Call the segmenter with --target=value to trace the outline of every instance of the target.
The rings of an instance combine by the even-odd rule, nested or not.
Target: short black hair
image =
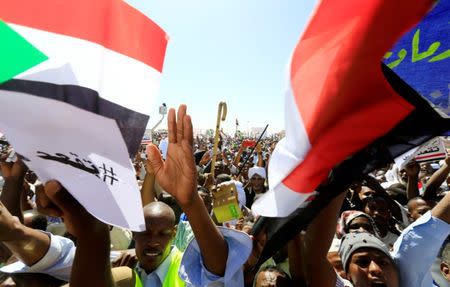
[[[46,231],[47,229],[47,220],[46,216],[40,214],[38,215],[34,215],[31,221],[31,228],[43,231]]]

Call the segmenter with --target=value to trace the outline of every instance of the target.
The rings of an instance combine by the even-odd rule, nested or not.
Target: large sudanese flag
[[[137,230],[145,228],[141,210],[139,193],[130,159],[137,152],[149,118],[149,114],[158,92],[168,38],[165,32],[149,18],[122,0],[69,0],[65,1],[51,0],[32,1],[20,0],[0,0],[0,117],[0,127],[17,152],[22,155],[27,165],[37,173],[41,180],[57,179],[94,215],[105,222]]]
[[[255,224],[254,233],[266,232],[268,240],[261,256],[260,263],[269,257],[309,223],[330,200],[343,191],[355,180],[375,169],[383,166],[408,150],[450,129],[448,114],[440,105],[430,102],[430,95],[421,91],[418,87],[430,86],[441,87],[442,94],[434,92],[434,100],[438,95],[449,99],[447,68],[443,73],[435,72],[443,65],[448,67],[448,39],[433,39],[440,42],[440,47],[434,43],[432,49],[422,42],[417,52],[417,39],[409,41],[411,55],[401,64],[405,67],[399,75],[390,64],[403,46],[390,50],[401,37],[418,23],[429,19],[424,17],[437,2],[432,0],[412,2],[408,0],[389,1],[379,0],[357,1],[322,0],[318,2],[315,11],[292,56],[290,70],[290,86],[285,99],[286,136],[276,147],[269,164],[269,190],[251,208],[261,216]],[[440,13],[431,12],[435,18],[438,13],[440,24],[428,26],[421,33],[432,33],[432,29],[447,29],[450,12],[447,1],[440,1],[434,9],[441,9]],[[421,74],[415,74],[414,65],[406,62],[427,61],[428,67],[421,70],[422,76],[433,73],[431,82],[417,81]],[[414,39],[415,30],[406,35]],[[434,37],[445,37],[441,33],[435,33]],[[386,64],[380,62],[391,57]],[[442,82],[447,86],[442,91]],[[399,43],[405,45],[403,38]]]

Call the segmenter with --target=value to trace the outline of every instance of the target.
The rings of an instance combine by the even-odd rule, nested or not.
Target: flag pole
[[[257,145],[258,145],[267,129],[269,124],[267,124],[263,131],[260,135],[254,146],[253,146],[251,151],[247,156],[242,166],[239,170],[237,176],[238,178],[245,165],[249,159],[250,157],[253,153]]]
[[[217,118],[215,134],[213,150],[213,155],[211,163],[211,169],[210,173],[211,173],[213,178],[214,178],[215,172],[215,164],[217,156],[218,142],[219,142],[220,124],[221,120],[225,121],[227,113],[227,106],[225,102],[220,102],[218,107],[218,111]]]

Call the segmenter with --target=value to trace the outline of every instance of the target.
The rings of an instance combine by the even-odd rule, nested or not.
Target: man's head
[[[226,174],[218,174],[216,178],[216,184],[219,184],[224,182],[229,181],[232,179],[230,175]]]
[[[379,196],[372,196],[367,198],[364,207],[364,212],[373,218],[380,232],[380,236],[385,236],[388,230],[389,222],[391,215],[390,208],[388,202],[383,198]]]
[[[445,279],[446,280],[450,282],[450,237],[448,237],[446,241],[444,243],[441,250],[441,255],[440,257],[441,261],[440,266],[440,270],[442,275]]]
[[[409,200],[408,205],[407,204],[410,219],[414,222],[424,214],[431,209],[431,208],[427,202],[420,197],[416,197]]]
[[[399,277],[394,263],[385,244],[376,237],[368,233],[350,233],[343,237],[339,251],[347,279],[351,281],[355,287],[399,287]]]
[[[230,169],[227,164],[226,164],[222,161],[217,161],[215,164],[215,174],[231,174]]]
[[[146,231],[134,233],[136,254],[142,268],[147,272],[151,272],[157,268],[170,253],[171,242],[176,233],[175,219],[175,215],[172,209],[166,204],[162,202],[152,202],[144,207],[144,217],[146,225]]]
[[[46,216],[43,215],[38,213],[34,210],[27,210],[29,211],[25,211],[23,215],[24,219],[24,225],[33,229],[35,229],[45,231],[47,230],[47,220]]]
[[[425,163],[420,163],[420,168],[419,179],[423,179],[431,176],[435,171],[431,165],[431,163],[429,162],[423,162]]]
[[[256,280],[255,287],[288,287],[293,286],[293,284],[291,278],[282,270],[278,268],[274,267],[265,267],[260,270],[256,278]]]
[[[339,220],[338,231],[337,229],[338,234],[342,236],[342,235],[353,232],[368,232],[374,235],[378,236],[378,229],[375,223],[371,217],[367,214],[363,212],[355,210],[345,210],[341,215],[341,219]]]
[[[369,187],[364,185],[362,186],[361,186],[358,192],[358,196],[361,202],[364,202],[368,197],[373,196],[376,194],[376,191]]]
[[[266,172],[264,168],[262,167],[253,167],[249,169],[248,174],[248,175],[252,189],[255,193],[260,193],[264,192],[264,185],[266,177]]]
[[[408,176],[406,170],[407,169],[402,169],[398,171],[399,178],[402,183],[407,183],[408,181]]]

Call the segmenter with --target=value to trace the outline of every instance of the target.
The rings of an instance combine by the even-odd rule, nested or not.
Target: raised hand
[[[168,138],[169,142],[166,161],[163,162],[159,150],[153,145],[147,146],[147,152],[150,168],[152,169],[156,179],[162,188],[169,193],[176,199],[188,218],[200,249],[205,267],[211,272],[219,276],[224,276],[228,254],[228,247],[223,237],[218,230],[211,219],[197,191],[197,173],[193,153],[193,130],[190,116],[186,114],[186,105],[181,105],[178,110],[177,117],[175,117],[175,110],[170,108],[168,116]]]
[[[196,191],[197,183],[197,172],[193,152],[193,130],[190,116],[186,114],[186,105],[181,105],[178,110],[177,117],[174,109],[170,109],[168,115],[168,138],[169,142],[166,161],[164,162],[157,147],[152,144],[147,146],[147,154],[149,167],[155,175],[156,179],[162,188],[174,197],[182,207],[190,206],[198,195]]]
[[[420,165],[416,161],[412,161],[405,166],[405,171],[408,177],[416,177],[419,175],[420,171]]]

